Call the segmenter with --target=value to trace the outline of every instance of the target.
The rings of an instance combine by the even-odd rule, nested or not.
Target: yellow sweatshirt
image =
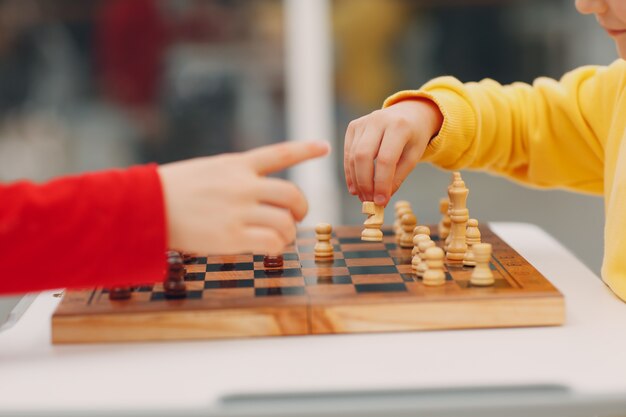
[[[567,74],[559,81],[543,78],[538,79],[531,85],[520,83],[503,86],[489,79],[476,83],[462,83],[451,77],[440,77],[429,82],[418,91],[402,91],[388,98],[383,106],[388,106],[403,100],[419,97],[429,98],[438,105],[444,118],[440,132],[428,146],[423,159],[446,169],[455,170],[466,168],[479,169],[506,176],[517,181],[541,187],[555,187],[595,194],[603,194],[605,202],[605,249],[602,270],[602,278],[618,296],[626,301],[626,61],[619,60],[607,67],[582,67]]]

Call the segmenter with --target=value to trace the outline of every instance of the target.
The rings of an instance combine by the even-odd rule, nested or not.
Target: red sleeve
[[[113,170],[60,178],[45,184],[35,184],[25,181],[0,186],[0,293],[18,293],[64,287],[87,287],[99,285],[107,286],[153,282],[163,279],[165,268],[166,232],[163,193],[155,164],[121,170]]]

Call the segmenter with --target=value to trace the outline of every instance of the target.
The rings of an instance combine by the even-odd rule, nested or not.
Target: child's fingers
[[[403,182],[405,180],[415,167],[420,157],[416,155],[416,150],[412,148],[405,148],[398,161],[396,170],[394,178],[392,184],[392,195],[399,189]]]
[[[242,237],[245,241],[244,250],[256,253],[261,253],[276,254],[281,253],[286,245],[281,236],[277,231],[271,228],[255,226],[248,226],[244,232]]]
[[[263,203],[283,208],[289,210],[296,221],[300,221],[305,217],[308,210],[308,203],[302,191],[294,184],[285,180],[274,178],[261,178],[255,189],[258,200]]]
[[[263,175],[282,170],[304,161],[325,155],[329,152],[329,146],[327,142],[321,141],[291,141],[257,148],[243,154],[258,174]]]
[[[396,140],[401,136],[393,129],[389,129],[385,131],[377,156],[374,177],[374,202],[378,205],[386,205],[392,193],[392,189],[393,181],[395,177],[398,163],[403,152],[405,141]]]
[[[354,194],[356,190],[356,186],[353,182],[351,177],[350,168],[350,150],[354,139],[355,131],[355,126],[358,121],[353,121],[349,123],[347,128],[344,140],[344,172],[346,183],[350,193]]]
[[[371,122],[365,129],[362,135],[355,144],[353,153],[351,156],[355,161],[355,174],[357,183],[361,196],[367,201],[373,201],[374,181],[374,161],[379,150],[380,145],[384,132],[383,127]]]
[[[296,226],[294,220],[289,211],[267,205],[259,205],[246,212],[244,220],[246,225],[267,228],[274,230],[278,233],[282,240],[282,244],[286,245],[290,243],[295,239],[296,233]]]

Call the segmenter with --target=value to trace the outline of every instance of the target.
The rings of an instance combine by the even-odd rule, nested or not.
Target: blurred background
[[[129,0],[0,0],[0,182],[26,178],[41,182],[57,175],[156,161],[161,163],[196,156],[243,150],[291,138],[294,104],[288,90],[305,86],[325,92],[330,104],[325,122],[330,127],[328,139],[337,146],[327,170],[330,176],[318,187],[336,190],[336,199],[320,194],[308,195],[318,205],[333,207],[340,223],[361,223],[360,202],[346,192],[341,165],[343,136],[349,121],[379,108],[386,97],[399,89],[416,88],[434,76],[451,73],[465,82],[489,77],[506,84],[516,80],[530,82],[538,76],[560,77],[564,72],[584,64],[608,64],[617,57],[612,43],[591,17],[578,16],[571,0]],[[466,173],[464,177],[470,189],[469,206],[471,215],[482,221],[518,221],[538,223],[599,274],[602,250],[603,200],[564,192],[531,190],[481,173]],[[430,166],[419,166],[395,197],[411,201],[421,223],[438,222],[438,198],[444,196],[449,175]],[[304,74],[289,56],[295,49],[308,54],[307,43],[317,45],[327,59],[329,77]],[[298,37],[301,21],[288,7],[293,2],[323,4],[318,30]],[[313,211],[310,223],[323,220]]]

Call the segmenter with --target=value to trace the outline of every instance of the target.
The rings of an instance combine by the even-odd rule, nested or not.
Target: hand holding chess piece
[[[362,205],[362,213],[368,215],[368,217],[364,223],[364,229],[361,235],[361,240],[366,241],[382,241],[383,235],[381,228],[384,222],[384,207],[376,205],[374,202],[366,201]]]

